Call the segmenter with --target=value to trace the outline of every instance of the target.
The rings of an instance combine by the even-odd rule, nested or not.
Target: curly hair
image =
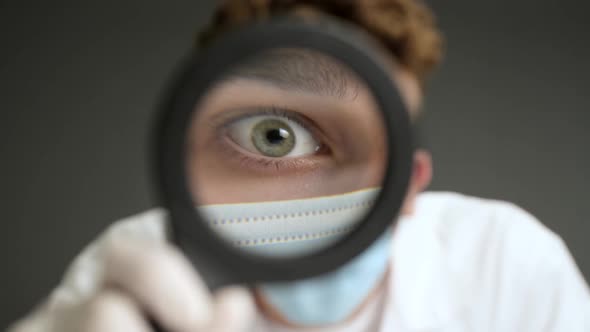
[[[223,32],[249,20],[263,19],[272,15],[288,13],[305,17],[316,15],[325,15],[334,16],[352,23],[373,35],[391,54],[397,63],[415,75],[423,85],[431,72],[441,61],[443,50],[443,38],[437,27],[433,13],[419,0],[225,0],[218,7],[210,24],[199,34],[197,42],[198,46],[204,46]]]

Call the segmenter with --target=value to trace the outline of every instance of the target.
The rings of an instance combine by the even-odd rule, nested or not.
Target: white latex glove
[[[255,313],[255,308],[252,297],[247,289],[239,287],[226,288],[212,294],[183,255],[177,249],[166,243],[155,244],[138,241],[116,241],[109,244],[104,251],[104,268],[102,282],[95,292],[83,302],[44,308],[37,314],[13,327],[12,332],[96,332],[100,331],[119,332],[145,332],[152,331],[147,319],[147,314],[158,322],[166,332],[236,332],[247,331]]]

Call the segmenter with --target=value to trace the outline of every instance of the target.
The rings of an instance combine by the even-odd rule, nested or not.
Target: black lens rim
[[[391,77],[391,69],[383,62],[372,39],[357,29],[333,20],[306,22],[285,18],[276,18],[268,21],[251,23],[226,34],[212,46],[188,56],[175,77],[160,106],[155,125],[154,171],[157,195],[163,206],[167,209],[171,239],[189,258],[210,285],[243,284],[255,284],[263,282],[286,281],[307,278],[334,270],[362,252],[388,228],[393,227],[407,191],[411,171],[413,147],[409,114]],[[233,248],[215,236],[196,209],[188,187],[185,171],[185,152],[186,136],[196,103],[208,91],[211,83],[224,74],[224,70],[261,51],[283,47],[311,49],[334,57],[350,67],[367,85],[372,92],[381,110],[387,131],[388,153],[386,172],[382,189],[373,208],[358,227],[341,241],[319,252],[303,257],[279,259],[246,254]]]

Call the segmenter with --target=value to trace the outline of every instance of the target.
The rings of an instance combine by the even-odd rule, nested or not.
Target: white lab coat
[[[526,212],[510,203],[471,197],[454,193],[426,192],[418,197],[415,213],[411,216],[402,218],[394,234],[391,269],[385,288],[354,317],[341,325],[312,331],[348,332],[359,331],[405,332],[590,332],[590,291],[562,240]],[[39,320],[36,325],[42,327],[41,312],[68,303],[76,303],[92,295],[99,285],[101,276],[102,250],[108,242],[121,238],[137,238],[158,242],[164,241],[165,215],[161,209],[155,209],[113,224],[105,233],[78,256],[66,274],[60,286],[53,291],[46,304],[29,318]],[[254,331],[298,331],[274,325],[259,314]]]

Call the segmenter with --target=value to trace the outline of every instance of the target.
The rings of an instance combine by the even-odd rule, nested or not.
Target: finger
[[[133,242],[119,242],[111,244],[105,256],[105,284],[119,288],[131,295],[164,329],[174,332],[195,331],[210,323],[212,302],[209,291],[204,283],[198,276],[188,261],[178,250],[167,244],[158,245]]]
[[[55,331],[63,331],[102,332],[106,331],[113,332],[151,332],[150,328],[143,316],[141,311],[133,300],[121,293],[111,290],[106,290],[101,292],[85,306],[81,315],[72,315],[72,319],[78,319],[77,323]]]
[[[230,287],[219,290],[215,295],[214,302],[214,318],[211,324],[206,332],[235,332],[250,331],[256,312],[254,301],[252,295],[248,289],[241,287]]]

